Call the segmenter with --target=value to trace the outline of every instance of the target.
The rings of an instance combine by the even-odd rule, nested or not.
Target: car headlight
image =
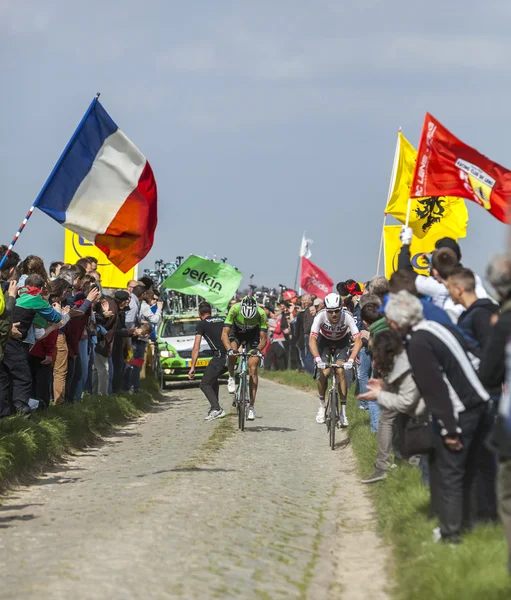
[[[171,358],[175,357],[175,353],[173,351],[169,350],[164,350],[160,352],[160,356],[163,358]]]

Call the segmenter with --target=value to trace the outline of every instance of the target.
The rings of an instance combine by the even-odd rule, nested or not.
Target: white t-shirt
[[[322,310],[315,317],[312,325],[310,335],[316,337],[320,335],[331,341],[337,341],[343,338],[350,332],[355,339],[359,334],[359,330],[352,316],[344,311],[342,311],[339,322],[335,324],[331,323],[328,317],[328,313],[326,310]]]

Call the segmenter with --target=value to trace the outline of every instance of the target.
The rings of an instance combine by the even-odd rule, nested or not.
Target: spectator
[[[118,393],[122,391],[125,368],[126,349],[125,340],[133,334],[135,330],[126,328],[126,315],[129,309],[130,294],[124,290],[115,291],[114,299],[118,307],[118,319],[116,325],[115,336],[112,351],[112,363],[113,367],[112,386],[112,393]]]
[[[310,352],[309,345],[310,330],[311,330],[313,319],[312,315],[309,309],[311,305],[311,298],[309,294],[303,294],[301,301],[303,310],[299,312],[296,318],[295,332],[297,345],[300,353],[300,358],[304,369],[307,373],[312,374],[314,369],[313,358]]]
[[[482,382],[487,388],[498,387],[503,385],[506,377],[505,366],[506,344],[511,335],[511,259],[506,255],[492,257],[487,269],[487,276],[488,280],[497,293],[500,303],[500,315],[492,320],[495,324],[490,330],[486,345],[483,352],[479,368],[479,375]]]
[[[288,347],[286,337],[289,333],[287,318],[285,312],[285,306],[283,302],[281,305],[280,312],[276,319],[273,333],[271,349],[271,354],[275,370],[286,370],[288,365]]]
[[[98,263],[97,262],[97,258],[90,256],[86,257],[85,258],[90,262],[91,268],[91,269],[90,273],[97,272]]]
[[[104,297],[102,301],[98,304],[96,312],[97,334],[97,343],[95,348],[93,382],[93,392],[102,395],[108,395],[110,386],[111,369],[110,364],[117,323],[118,311],[118,306],[114,299],[109,297]]]
[[[55,327],[48,335],[38,340],[30,350],[28,359],[32,378],[32,397],[40,402],[41,408],[48,408],[51,400],[51,389],[53,377],[53,371],[52,367],[56,354],[56,345],[59,332],[59,328]],[[65,280],[60,279],[56,279],[50,282],[49,291],[51,304],[61,305],[63,298],[67,296],[71,289],[69,285]]]
[[[50,280],[52,280],[56,279],[59,275],[60,270],[64,263],[61,261],[55,261],[50,264],[49,272]]]
[[[71,403],[80,400],[83,389],[82,380],[83,370],[88,370],[87,351],[87,339],[84,335],[92,312],[92,306],[100,297],[100,292],[93,278],[85,276],[82,281],[82,291],[75,296],[71,311],[72,317],[65,330],[66,342],[68,350],[68,365],[66,379],[66,386],[65,397],[67,401]]]
[[[365,305],[370,303],[375,304],[380,308],[381,304],[379,297],[373,294],[367,292],[360,296],[354,314],[360,333],[363,345],[358,358],[359,362],[358,375],[359,393],[364,394],[367,390],[367,384],[371,376],[372,370],[372,363],[371,354],[368,347],[370,336],[369,330],[364,323],[361,317],[361,310]],[[359,400],[359,408],[376,413],[375,409],[371,408],[371,404],[363,400]],[[373,415],[373,422],[374,424],[375,415]]]
[[[142,335],[137,337],[133,342],[133,360],[130,362],[131,368],[129,372],[129,377],[128,390],[137,393],[140,387],[140,377],[146,353],[148,339],[152,330],[152,326],[148,335]],[[151,325],[158,325],[161,319],[163,306],[161,301],[157,301],[157,311],[153,313],[149,304],[153,296],[153,290],[151,286],[141,297],[140,307],[137,320],[135,325],[138,329],[143,323],[148,323]],[[134,288],[133,294],[137,293],[137,288]],[[130,327],[131,323],[126,325]]]
[[[29,255],[25,260],[20,263],[19,268],[21,272],[21,276],[17,285],[21,286],[25,284],[26,279],[29,275],[36,274],[40,275],[43,279],[46,286],[48,284],[49,278],[45,268],[43,261],[39,256]]]
[[[313,302],[313,304],[317,312],[318,312],[323,309],[324,309],[324,303],[322,299],[316,298]]]
[[[390,327],[404,336],[409,336],[407,351],[415,380],[427,406],[434,418],[436,464],[439,481],[440,540],[450,542],[459,542],[463,531],[469,531],[474,524],[475,512],[472,500],[475,490],[477,459],[486,434],[485,417],[489,396],[479,380],[466,353],[463,337],[455,331],[433,322],[424,320],[422,306],[419,300],[407,292],[403,291],[391,296],[386,306],[385,313]]]
[[[381,276],[376,276],[370,280],[365,289],[368,294],[372,294],[376,295],[379,299],[382,304],[385,297],[389,292],[389,281],[385,277]]]
[[[27,415],[31,412],[28,403],[32,389],[32,379],[28,359],[29,345],[24,343],[35,319],[43,326],[47,321],[57,323],[61,320],[61,314],[51,307],[47,301],[42,298],[41,293],[47,283],[41,275],[34,274],[28,276],[24,287],[20,289],[20,293],[13,310],[13,318],[19,332],[18,336],[9,339],[5,348],[3,360],[0,364],[0,417],[8,416],[14,411],[21,414]]]
[[[454,239],[446,237],[439,240],[435,243],[436,250],[429,258],[432,266],[431,271],[431,276],[416,275],[411,264],[410,245],[412,239],[411,230],[402,232],[401,237],[403,244],[398,259],[398,270],[407,269],[416,276],[416,289],[419,294],[429,297],[435,305],[446,310],[454,324],[463,310],[462,306],[457,308],[450,300],[444,281],[457,266],[461,266],[461,248]],[[475,292],[478,298],[486,298],[488,295],[482,284],[481,279],[476,275],[476,287]]]
[[[393,424],[399,412],[418,416],[425,410],[425,406],[413,377],[412,370],[404,348],[403,342],[398,332],[387,330],[379,333],[375,338],[372,345],[372,349],[375,365],[382,379],[371,379],[368,383],[366,392],[360,396],[363,400],[372,402],[377,401],[381,408],[378,426],[378,450],[374,472],[366,478],[362,479],[362,483],[373,483],[385,479],[390,468],[390,463],[393,435]]]
[[[87,258],[82,258],[77,261],[76,265],[81,267],[85,270],[85,274],[89,273],[93,270],[91,261]]]
[[[363,340],[368,341],[367,352],[370,352],[371,342],[380,331],[385,331],[388,327],[385,318],[381,316],[380,310],[381,306],[378,295],[372,295],[378,302],[366,302],[362,305],[360,316],[365,329],[361,336]],[[370,430],[375,434],[378,430],[378,425],[380,414],[380,406],[375,402],[369,402],[368,406],[370,422]],[[363,380],[364,387],[360,388],[367,390],[367,383]],[[372,375],[375,377],[380,377],[376,372]],[[372,297],[369,293],[367,297]],[[365,368],[368,365],[364,364]]]

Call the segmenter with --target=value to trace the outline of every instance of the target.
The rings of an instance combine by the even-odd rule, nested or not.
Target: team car
[[[196,314],[181,314],[177,315],[166,315],[158,327],[153,362],[153,368],[161,389],[165,389],[167,382],[189,382],[188,374],[191,362],[192,352],[197,324],[200,320]],[[213,352],[206,341],[202,339],[198,358],[195,370],[195,379],[200,379],[213,356]]]

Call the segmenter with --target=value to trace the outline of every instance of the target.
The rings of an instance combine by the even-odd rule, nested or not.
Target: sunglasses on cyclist
[[[339,314],[341,311],[341,309],[330,309],[326,311],[328,312],[326,313],[331,314]]]

